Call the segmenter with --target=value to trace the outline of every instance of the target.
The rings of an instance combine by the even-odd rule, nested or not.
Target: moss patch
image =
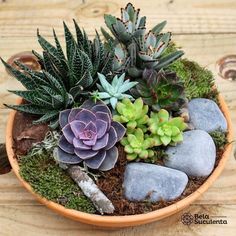
[[[228,142],[227,137],[227,133],[217,130],[215,131],[214,131],[210,133],[209,133],[212,138],[213,139],[216,146],[217,150],[222,150],[226,147],[225,146]]]
[[[210,71],[202,67],[198,64],[196,62],[190,61],[186,59],[180,59],[170,65],[168,69],[172,70],[170,71],[175,71],[176,73],[184,83],[187,98],[190,99],[202,97],[209,97],[209,96],[212,92],[212,88],[214,84],[214,80],[213,75]]]
[[[196,62],[185,59],[180,59],[170,65],[167,69],[168,70],[176,72],[177,76],[183,81],[187,98],[190,100],[194,98],[208,98],[213,100],[217,102],[217,97],[218,93],[217,90],[213,90],[212,88],[214,84],[214,78],[212,72],[207,69],[202,67],[197,63]],[[172,43],[168,48],[165,53],[170,53],[175,51],[178,49],[175,44]]]
[[[45,154],[37,154],[33,156],[28,155],[28,156],[21,157],[19,161],[20,165],[20,174],[24,180],[28,182],[31,185],[35,192],[48,199],[69,208],[89,213],[95,213],[96,211],[93,205],[89,199],[85,197],[80,189],[73,181],[67,173],[63,170],[54,162],[53,157],[44,153]]]

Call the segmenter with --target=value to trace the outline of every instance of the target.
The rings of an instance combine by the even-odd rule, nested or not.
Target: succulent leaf
[[[167,23],[167,21],[164,21],[160,23],[153,27],[151,31],[156,35],[159,35],[160,33],[166,25]]]

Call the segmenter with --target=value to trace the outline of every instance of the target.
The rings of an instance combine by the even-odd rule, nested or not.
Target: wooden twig
[[[76,182],[86,196],[91,200],[98,211],[102,214],[106,213],[110,214],[114,212],[114,207],[112,203],[104,194],[98,187],[94,182],[88,175],[88,174],[84,172],[80,166],[70,166],[67,170],[72,179]]]

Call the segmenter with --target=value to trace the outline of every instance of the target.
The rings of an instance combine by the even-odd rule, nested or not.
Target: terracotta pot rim
[[[227,120],[228,128],[228,133],[227,137],[230,143],[227,146],[217,166],[212,173],[204,183],[194,192],[185,198],[171,205],[158,210],[146,213],[134,215],[120,216],[104,216],[93,214],[86,213],[78,211],[72,209],[68,209],[61,205],[46,199],[33,191],[32,187],[25,181],[22,178],[19,173],[19,166],[13,150],[13,127],[16,111],[12,111],[9,116],[6,132],[6,147],[9,160],[13,170],[23,186],[32,194],[36,197],[36,199],[49,208],[60,214],[72,219],[85,223],[105,227],[126,227],[130,226],[139,225],[152,222],[166,217],[178,212],[189,205],[194,201],[203,193],[208,189],[221,173],[230,154],[232,148],[233,130],[232,123],[230,118],[230,114],[227,106],[222,96],[220,94],[219,98],[221,109],[225,116]],[[18,99],[17,104],[21,103],[23,99]]]

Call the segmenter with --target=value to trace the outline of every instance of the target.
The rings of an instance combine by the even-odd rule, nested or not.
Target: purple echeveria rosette
[[[118,122],[112,121],[112,116],[108,107],[101,101],[94,103],[91,99],[83,103],[79,108],[75,108],[62,111],[60,114],[59,120],[63,135],[60,138],[57,158],[59,162],[67,164],[77,164],[84,161],[87,166],[92,169],[98,169],[102,171],[106,171],[113,168],[118,158],[118,150],[115,144],[122,139],[126,131],[123,125]]]

